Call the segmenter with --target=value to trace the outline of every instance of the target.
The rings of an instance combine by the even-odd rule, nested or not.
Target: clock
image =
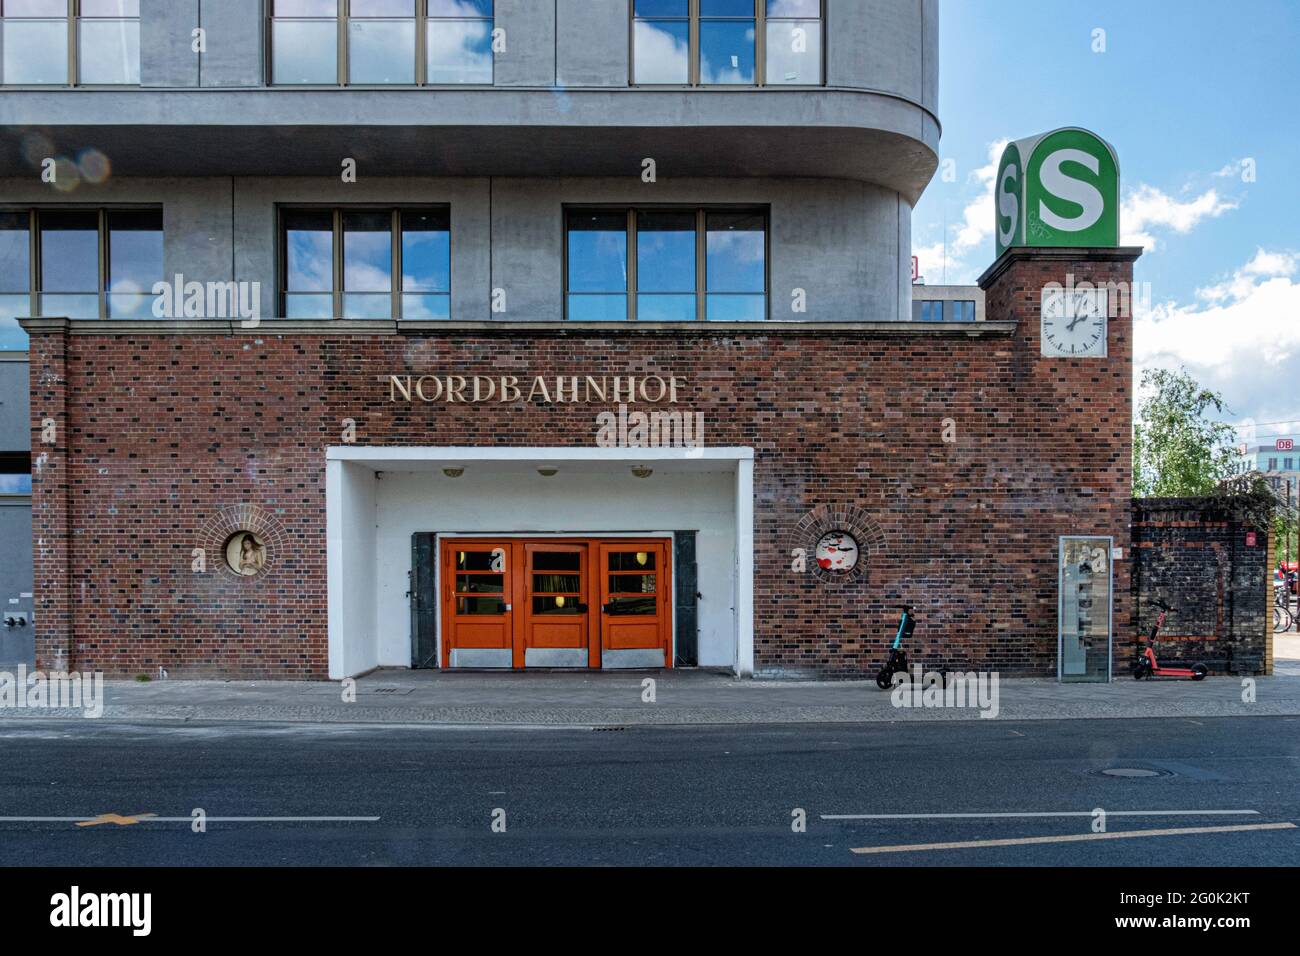
[[[1041,352],[1042,356],[1076,358],[1103,358],[1107,356],[1108,310],[1108,294],[1106,289],[1093,287],[1063,288],[1055,284],[1043,290],[1041,304]]]

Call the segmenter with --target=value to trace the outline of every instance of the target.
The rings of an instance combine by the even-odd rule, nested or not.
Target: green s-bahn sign
[[[1001,157],[995,182],[996,252],[999,257],[1010,247],[1110,247],[1119,246],[1119,163],[1112,145],[1091,132],[1078,128],[1064,128],[1045,134],[1009,143]]]

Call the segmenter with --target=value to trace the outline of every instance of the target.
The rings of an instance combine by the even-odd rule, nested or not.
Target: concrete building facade
[[[126,60],[138,33],[138,66],[108,84],[92,50],[72,44],[66,84],[44,82],[4,44],[0,196],[10,258],[10,331],[29,351],[36,663],[138,673],[342,678],[381,666],[553,667],[720,666],[742,674],[859,676],[879,663],[903,602],[926,610],[923,654],[1032,674],[1054,670],[1057,545],[1061,535],[1127,536],[1131,358],[1127,318],[1113,316],[1105,359],[1050,358],[1040,350],[1037,290],[1069,275],[1129,282],[1133,250],[1009,251],[974,290],[935,290],[942,307],[914,317],[910,211],[938,166],[938,13],[936,0],[500,0],[139,2],[112,22]],[[1115,565],[1116,620],[1128,588]],[[1068,450],[1037,466],[1046,440]]]

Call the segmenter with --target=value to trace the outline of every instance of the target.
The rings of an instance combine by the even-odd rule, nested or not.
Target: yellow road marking
[[[1056,836],[1016,838],[939,843],[852,848],[851,852],[858,854],[872,854],[970,848],[1014,846],[1162,836],[1185,835],[1271,830],[1296,829],[1294,822],[1268,824],[1158,829],[1096,833],[1072,834]]]
[[[97,815],[93,820],[78,822],[75,826],[82,827],[87,827],[110,823],[119,826],[126,826],[135,824],[143,820],[153,818],[157,814],[149,813],[140,813],[128,816],[119,815],[114,813]]]

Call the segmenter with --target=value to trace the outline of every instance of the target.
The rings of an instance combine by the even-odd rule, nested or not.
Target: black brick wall
[[[1204,661],[1212,674],[1264,674],[1269,666],[1272,598],[1268,532],[1264,529],[1242,524],[1213,499],[1167,498],[1133,500],[1133,538],[1132,605],[1135,616],[1127,650],[1122,648],[1123,635],[1116,635],[1116,673],[1126,673],[1133,660],[1132,632],[1146,635],[1159,612],[1150,602],[1160,598],[1177,609],[1167,617],[1155,650],[1161,663]],[[1255,533],[1255,545],[1246,543],[1251,532]]]

